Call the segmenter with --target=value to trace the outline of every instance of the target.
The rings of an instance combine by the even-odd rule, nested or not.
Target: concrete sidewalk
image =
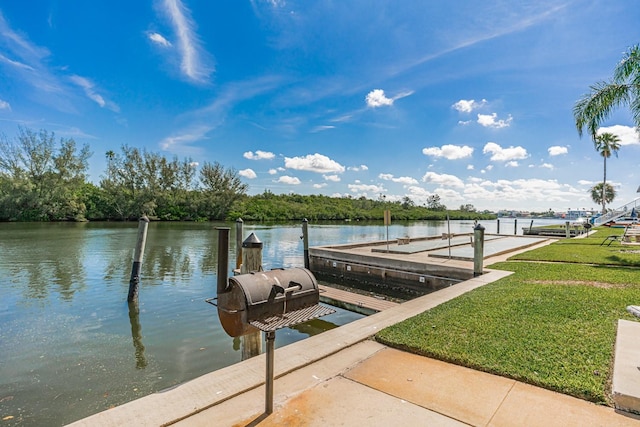
[[[392,349],[370,340],[355,345],[329,357],[279,378],[275,383],[274,412],[268,416],[264,415],[264,388],[260,387],[196,414],[173,425],[184,427],[226,426],[388,426],[392,425],[411,426],[563,426],[640,426],[640,418],[616,412],[612,409],[501,377]]]

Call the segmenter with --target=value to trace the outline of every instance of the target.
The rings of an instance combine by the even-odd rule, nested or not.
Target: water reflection
[[[135,351],[136,369],[143,369],[148,365],[145,355],[145,348],[142,342],[142,330],[139,319],[139,306],[137,301],[128,302],[130,324],[131,326],[131,334]]]

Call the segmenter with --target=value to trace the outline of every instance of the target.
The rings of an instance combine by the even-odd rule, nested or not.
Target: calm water
[[[3,426],[62,425],[105,409],[184,382],[241,360],[239,341],[227,336],[219,324],[215,308],[203,300],[215,296],[217,252],[217,224],[173,223],[150,223],[142,268],[138,312],[130,312],[126,299],[137,230],[135,223],[38,224],[0,224],[0,418]],[[297,224],[266,226],[244,225],[244,238],[253,231],[263,243],[263,269],[303,266],[301,226]],[[309,225],[310,245],[333,244],[386,239],[386,226],[357,224],[339,225]],[[276,348],[363,317],[344,310],[297,329],[283,329],[276,334]],[[415,222],[389,226],[389,237],[433,235],[448,231],[447,222]],[[471,232],[473,225],[471,221],[451,221],[450,232]],[[231,228],[231,263],[235,264],[235,224],[225,224]],[[513,220],[501,220],[501,233],[514,234]],[[483,223],[488,234],[496,231],[496,221]],[[517,227],[529,225],[529,221],[521,220]]]

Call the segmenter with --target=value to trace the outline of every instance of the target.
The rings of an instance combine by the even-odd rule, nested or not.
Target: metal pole
[[[274,371],[274,351],[275,331],[265,332],[266,338],[266,370],[265,393],[265,414],[270,415],[273,411],[273,393]]]
[[[514,218],[514,235],[517,235],[517,218]]]
[[[497,219],[497,234],[500,234],[500,219]]]
[[[477,224],[474,230],[474,277],[476,277],[483,274],[483,256],[484,238],[484,234],[485,228],[481,224]]]
[[[309,269],[309,248],[308,225],[308,221],[305,217],[302,222],[302,229],[303,234],[302,236],[303,240],[303,244],[304,268]]]
[[[450,218],[448,212],[447,214],[447,222],[448,230],[447,234],[448,240],[448,249],[449,259],[451,259],[451,241],[450,222]]]
[[[243,232],[243,221],[240,217],[236,221],[236,269],[241,269],[243,250],[242,251]]]
[[[565,222],[566,234],[566,238],[570,238],[570,222],[568,221]]]
[[[140,272],[146,241],[147,232],[149,221],[148,216],[144,215],[139,220],[137,240],[131,274],[130,278],[128,295],[127,300],[129,302],[137,301],[138,297],[138,287],[140,279]]]

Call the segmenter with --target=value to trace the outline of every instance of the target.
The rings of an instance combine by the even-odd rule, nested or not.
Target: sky
[[[106,170],[105,152],[133,146],[171,158],[191,159],[196,168],[210,161],[235,169],[252,194],[270,192],[411,200],[421,206],[435,193],[449,210],[470,204],[480,210],[565,211],[569,209],[597,209],[588,189],[603,179],[603,161],[588,136],[578,137],[572,110],[575,103],[594,83],[608,79],[628,48],[640,42],[640,3],[636,0],[451,0],[314,0],[156,0],[119,1],[52,0],[0,1],[0,132],[8,139],[16,139],[20,127],[54,132],[57,138],[70,138],[91,148],[89,179],[98,185]],[[607,159],[607,179],[618,191],[612,208],[640,197],[640,142],[628,109],[622,106],[603,123],[603,128],[621,138],[619,154]]]

